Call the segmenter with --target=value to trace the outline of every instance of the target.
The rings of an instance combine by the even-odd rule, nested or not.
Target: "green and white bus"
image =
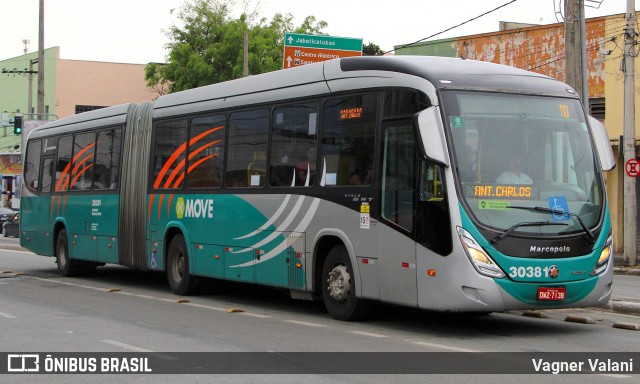
[[[172,291],[179,295],[195,294],[206,277],[282,288],[301,299],[322,298],[329,313],[337,319],[352,320],[364,316],[375,301],[441,311],[487,312],[520,309],[602,306],[609,300],[612,287],[612,235],[602,171],[612,169],[615,164],[604,126],[586,115],[574,90],[553,78],[505,66],[460,59],[404,56],[343,58],[226,82],[163,96],[153,102],[115,106],[54,121],[30,133],[24,160],[21,245],[38,254],[55,257],[62,276],[82,274],[107,263],[166,273]]]

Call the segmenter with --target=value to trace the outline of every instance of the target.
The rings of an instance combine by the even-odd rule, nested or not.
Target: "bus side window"
[[[103,130],[98,133],[96,156],[96,163],[94,168],[93,185],[93,190],[102,190],[115,189],[117,186],[118,175],[119,171],[121,131],[120,129]]]
[[[224,152],[223,142],[224,138],[224,130],[226,122],[226,116],[222,114],[196,118],[191,121],[189,155],[187,173],[187,188],[217,188],[221,186],[222,178],[222,164]]]
[[[165,121],[158,123],[156,130],[155,159],[153,181],[153,188],[158,189],[182,189],[185,173],[185,162],[187,142],[187,120],[175,120],[173,121]]]
[[[373,180],[373,165],[375,142],[375,131],[377,99],[377,94],[360,95],[330,99],[325,102],[323,113],[324,120],[322,128],[322,162],[323,172],[322,179],[325,186],[340,185],[370,185]]]
[[[317,137],[318,106],[314,104],[298,104],[278,107],[274,108],[272,120],[270,171],[270,185],[275,186],[310,186],[314,184],[315,176]]]
[[[69,186],[71,190],[90,190],[92,185],[94,160],[95,156],[95,140],[96,136],[94,132],[85,133],[76,135],[74,139],[74,152],[71,169],[71,180]]]
[[[262,108],[253,110],[231,113],[229,120],[228,151],[226,161],[225,185],[231,187],[261,187],[265,185],[266,179],[266,156],[270,114],[268,109]]]
[[[27,152],[25,164],[25,185],[30,191],[35,193],[37,190],[40,171],[41,145],[40,140],[29,142],[27,148]]]

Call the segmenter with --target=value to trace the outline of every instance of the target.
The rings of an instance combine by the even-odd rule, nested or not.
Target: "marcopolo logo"
[[[176,210],[176,214],[178,219],[189,218],[213,218],[213,199],[185,199],[182,197],[178,197],[175,208]]]

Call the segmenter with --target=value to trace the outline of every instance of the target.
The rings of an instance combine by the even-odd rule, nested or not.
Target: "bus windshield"
[[[478,92],[448,91],[443,93],[446,124],[452,141],[461,200],[472,219],[480,225],[494,230],[533,234],[552,235],[588,232],[600,222],[604,201],[603,185],[599,175],[591,138],[580,102],[576,99]],[[558,225],[528,225],[547,222]]]

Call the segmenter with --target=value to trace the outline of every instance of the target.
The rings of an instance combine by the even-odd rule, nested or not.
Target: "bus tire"
[[[67,234],[66,230],[62,229],[58,234],[56,242],[56,259],[57,267],[59,272],[61,276],[68,277],[75,276],[79,274],[81,270],[81,265],[79,261],[70,258]]]
[[[183,235],[177,234],[171,241],[168,249],[167,258],[167,276],[172,292],[178,295],[192,295],[197,293],[200,288],[200,283],[197,277],[190,275],[189,270],[189,261],[187,247]]]
[[[321,281],[322,295],[325,307],[330,315],[337,320],[350,321],[360,320],[369,315],[371,308],[371,303],[356,297],[356,289],[352,266],[347,252],[344,246],[339,245],[332,248],[329,252],[324,262]]]

